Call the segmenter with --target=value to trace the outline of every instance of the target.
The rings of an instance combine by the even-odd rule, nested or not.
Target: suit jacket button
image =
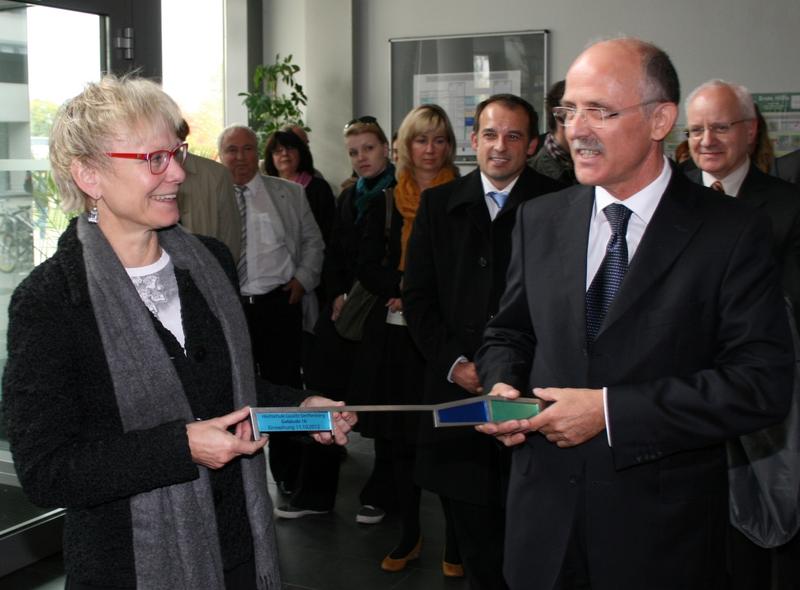
[[[569,484],[573,486],[577,484],[578,482],[578,477],[573,475],[574,476],[570,476],[568,480]]]
[[[480,267],[485,268],[487,265],[488,267],[488,262],[486,258],[484,257],[480,257],[478,261],[478,263]]]

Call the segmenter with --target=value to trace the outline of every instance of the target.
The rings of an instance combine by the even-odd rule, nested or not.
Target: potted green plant
[[[265,140],[271,133],[289,124],[297,124],[308,130],[302,119],[303,114],[301,108],[307,104],[307,97],[302,87],[295,78],[301,67],[292,62],[293,58],[291,54],[282,59],[277,53],[274,64],[270,65],[263,64],[256,66],[253,75],[252,91],[239,93],[244,98],[243,103],[248,111],[248,124],[257,133],[259,140],[259,152],[263,151]],[[288,90],[288,94],[279,91]]]

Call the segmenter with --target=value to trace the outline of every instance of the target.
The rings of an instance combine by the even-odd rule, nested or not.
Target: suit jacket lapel
[[[484,199],[483,187],[479,171],[477,169],[458,181],[461,184],[453,191],[448,204],[448,213],[459,207],[465,206],[467,214],[472,222],[487,239],[490,239],[491,229],[491,220]]]
[[[498,218],[508,215],[515,215],[517,206],[525,200],[525,196],[534,193],[532,185],[533,180],[530,167],[526,166],[521,173],[504,206],[498,213]]]
[[[693,204],[700,189],[678,173],[674,173],[671,181],[660,201],[637,249],[621,287],[609,309],[598,336],[623,315],[638,299],[642,297],[652,284],[664,274],[683,250],[702,223],[693,210]]]
[[[565,195],[566,202],[564,212],[556,220],[556,236],[561,265],[573,320],[583,335],[585,329],[585,303],[587,256],[589,225],[594,202],[594,187],[582,186],[577,188],[567,196]]]
[[[768,197],[764,191],[760,176],[762,174],[752,163],[750,169],[741,186],[737,197],[749,203],[753,206],[760,207],[766,203]]]

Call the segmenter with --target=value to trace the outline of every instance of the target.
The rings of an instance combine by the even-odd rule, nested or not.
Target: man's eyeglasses
[[[353,125],[357,124],[357,123],[378,125],[377,119],[372,116],[363,116],[350,120],[344,127],[345,131]]]
[[[552,114],[556,120],[566,127],[574,126],[578,117],[581,117],[591,128],[603,128],[607,120],[615,118],[629,111],[658,102],[660,101],[651,100],[613,111],[603,107],[590,107],[580,108],[559,106],[553,108]]]
[[[692,138],[697,139],[702,137],[707,129],[710,132],[715,135],[724,135],[728,133],[734,125],[750,120],[752,119],[743,119],[725,123],[712,123],[706,126],[693,126],[686,129],[683,132],[686,138]]]
[[[180,164],[184,164],[188,151],[188,143],[182,143],[173,150],[159,150],[148,153],[106,153],[107,156],[114,158],[132,159],[143,160],[148,162],[151,174],[158,175],[165,173],[169,165],[171,159],[173,158]]]

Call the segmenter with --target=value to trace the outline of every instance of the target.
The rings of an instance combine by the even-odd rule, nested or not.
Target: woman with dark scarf
[[[60,109],[50,139],[50,160],[65,210],[80,212],[60,238],[57,253],[34,270],[15,291],[9,308],[8,361],[3,379],[3,412],[20,485],[35,504],[45,507],[67,507],[64,528],[64,562],[69,590],[201,588],[219,590],[277,590],[281,587],[270,498],[266,489],[265,461],[261,451],[267,439],[253,440],[248,405],[330,405],[332,401],[256,380],[247,328],[237,293],[236,269],[228,250],[218,240],[190,235],[179,226],[176,193],[185,176],[181,164],[188,150],[175,133],[183,118],[176,104],[154,83],[143,79],[107,77],[90,85]],[[343,443],[356,416],[336,413],[334,434],[314,434],[317,441]]]
[[[354,382],[352,397],[359,393],[364,396],[356,402],[386,404],[423,404],[424,360],[411,338],[403,314],[403,303],[400,295],[408,240],[412,230],[422,191],[453,180],[458,172],[453,163],[456,145],[452,127],[444,110],[436,105],[424,105],[414,109],[405,118],[398,131],[398,170],[393,202],[376,198],[368,209],[365,229],[359,256],[358,278],[365,288],[378,296],[381,305],[375,305],[366,327],[358,362],[358,380]],[[385,447],[384,460],[392,471],[401,520],[401,532],[399,542],[382,561],[381,568],[387,571],[399,571],[419,556],[422,540],[419,515],[420,489],[413,481],[419,414],[404,413],[377,413],[361,416],[360,432],[376,438],[376,448]],[[462,576],[463,572],[452,528],[448,526],[448,539],[442,572],[447,576]],[[386,232],[387,204],[391,207],[389,228]]]
[[[388,140],[374,117],[365,116],[351,121],[344,128],[345,145],[356,177],[338,197],[333,224],[326,251],[323,273],[327,304],[321,311],[315,330],[315,345],[305,377],[310,386],[326,392],[335,397],[349,397],[351,375],[362,369],[353,366],[360,343],[341,337],[335,326],[356,279],[356,272],[367,210],[374,201],[383,201],[395,185],[394,168],[388,161]],[[314,449],[304,455],[295,491],[287,505],[279,507],[275,512],[281,518],[294,518],[330,511],[334,505],[338,485],[339,461],[325,450]],[[394,507],[395,497],[391,472],[378,470],[368,481],[360,495],[362,506],[355,518],[361,524],[377,524],[382,520],[386,509]],[[375,456],[381,456],[381,449],[377,448]]]

